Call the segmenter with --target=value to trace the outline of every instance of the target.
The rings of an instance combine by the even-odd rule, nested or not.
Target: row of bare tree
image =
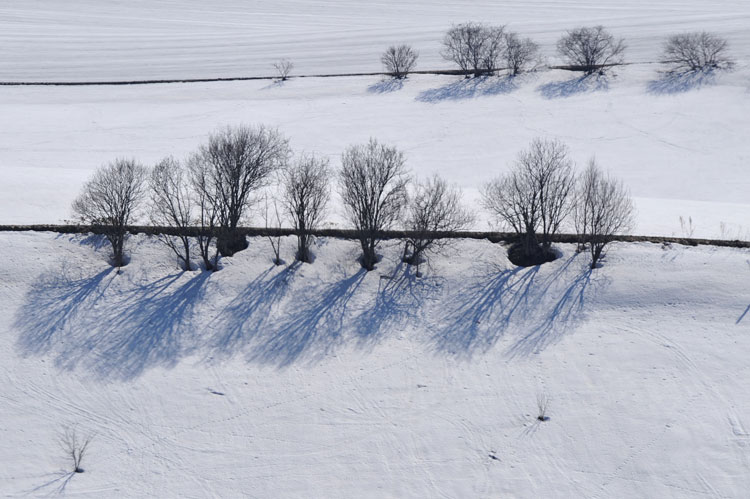
[[[542,64],[538,44],[529,38],[524,38],[517,33],[508,31],[505,27],[470,22],[452,26],[443,39],[443,58],[457,65],[460,70],[473,73],[474,77],[493,73],[500,69],[507,69],[511,76],[537,68]],[[577,28],[566,32],[557,42],[557,52],[568,65],[576,67],[590,74],[624,62],[625,42],[609,33],[603,26]],[[669,36],[664,43],[661,62],[668,65],[668,72],[706,71],[732,68],[734,64],[728,53],[728,45],[726,40],[715,34],[704,32],[691,32]],[[410,45],[395,45],[388,48],[381,58],[385,70],[396,78],[403,78],[415,68],[418,54]],[[285,72],[283,79],[289,74]]]
[[[576,175],[566,146],[559,141],[540,139],[535,139],[527,150],[520,153],[513,168],[506,174],[495,179],[483,186],[482,197],[484,206],[504,226],[512,228],[519,236],[520,241],[509,249],[509,258],[515,263],[521,265],[534,265],[553,260],[556,256],[551,247],[553,237],[571,217],[579,242],[579,250],[589,249],[591,256],[591,268],[595,268],[603,253],[604,249],[613,239],[615,235],[625,233],[632,229],[634,221],[634,206],[627,190],[620,181],[604,173],[592,157],[582,175]]]
[[[287,138],[276,130],[261,126],[228,127],[211,134],[206,144],[183,161],[168,156],[150,170],[132,159],[119,159],[97,170],[72,206],[79,221],[96,227],[111,242],[114,266],[125,264],[124,245],[128,226],[145,206],[152,224],[176,229],[160,236],[188,271],[193,268],[192,257],[197,250],[207,270],[216,270],[219,256],[230,256],[248,246],[240,227],[261,190],[277,179],[279,199],[286,217],[277,214],[278,225],[285,219],[297,233],[297,260],[310,263],[312,235],[320,226],[330,199],[332,173],[328,159],[306,154],[292,160]],[[593,160],[581,178],[576,178],[566,147],[560,142],[537,139],[520,155],[512,172],[487,184],[483,190],[484,204],[502,226],[515,230],[521,242],[509,253],[514,262],[525,266],[551,260],[551,239],[572,212],[581,247],[590,246],[593,267],[614,235],[628,229],[632,220],[632,204],[622,184],[604,175]],[[461,204],[461,191],[437,176],[411,182],[403,152],[372,139],[367,143],[348,147],[342,154],[337,189],[349,220],[357,232],[362,251],[361,264],[371,271],[377,262],[377,250],[382,232],[401,222],[410,233],[404,244],[403,261],[418,266],[429,254],[445,245],[438,233],[461,231],[474,223],[474,216]],[[276,263],[281,261],[275,244]]]

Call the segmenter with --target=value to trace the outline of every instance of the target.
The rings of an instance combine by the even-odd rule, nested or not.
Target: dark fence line
[[[614,237],[614,241],[631,242],[672,243],[692,246],[707,245],[722,247],[750,248],[750,241],[709,239],[657,236],[618,235]],[[54,232],[64,234],[106,233],[107,227],[100,226],[73,225],[38,224],[34,225],[0,225],[0,232],[20,232],[24,231],[45,232]],[[486,239],[492,242],[513,242],[518,240],[517,233],[485,231],[459,231],[443,232],[430,232],[429,236],[436,239]],[[173,227],[143,226],[128,226],[128,232],[135,234],[158,235],[179,235],[196,236],[204,233],[200,227],[192,227],[184,229]],[[295,235],[299,232],[291,228],[239,227],[239,233],[251,237],[284,236]],[[353,229],[318,229],[308,233],[318,237],[329,237],[345,239],[358,239],[359,233]],[[377,233],[383,239],[404,239],[420,234],[414,231],[398,230],[390,230]],[[557,234],[551,238],[555,243],[577,243],[576,234]]]
[[[0,81],[0,86],[111,86],[192,83],[227,82],[240,81],[273,80],[277,80],[280,76],[240,76],[234,77],[164,79],[129,80],[93,81]],[[356,73],[309,74],[301,75],[291,75],[286,79],[307,78],[325,78],[371,76],[392,76],[387,72],[362,72]],[[410,71],[409,74],[456,75],[474,75],[474,70],[433,69],[435,70],[420,70]],[[548,66],[549,69],[558,69],[572,71],[584,71],[590,68],[586,66],[580,66],[560,65],[558,66]],[[593,66],[598,69],[615,66],[637,64],[635,63],[618,63]],[[503,71],[509,68],[499,68],[495,71]],[[650,61],[643,64],[652,64]]]
[[[190,83],[245,81],[266,80],[279,80],[280,76],[244,76],[238,77],[195,78],[179,79],[120,80],[108,81],[23,81],[19,82],[1,81],[0,86],[94,86],[98,85],[105,86],[134,85]],[[385,72],[362,72],[356,73],[315,74],[295,75],[288,76],[287,80],[302,78],[328,78],[362,76],[388,76],[392,74]],[[471,75],[474,71],[452,70],[421,70],[411,71],[410,74],[460,75]]]

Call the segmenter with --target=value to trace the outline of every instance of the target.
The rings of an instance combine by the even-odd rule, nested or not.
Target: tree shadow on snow
[[[450,100],[459,100],[476,98],[476,97],[497,95],[510,93],[514,91],[518,88],[519,77],[515,76],[480,76],[482,77],[467,78],[459,80],[438,88],[426,90],[417,95],[416,100],[422,102],[433,103]]]
[[[274,266],[269,268],[248,284],[246,288],[225,307],[209,325],[207,329],[218,331],[209,342],[209,353],[227,358],[238,351],[243,351],[259,333],[268,327],[274,306],[285,296],[289,288],[290,281],[299,268],[301,264],[297,261],[277,272],[278,267]]]
[[[91,233],[93,234],[80,235],[76,235],[68,239],[70,240],[84,246],[88,246],[92,248],[97,251],[99,251],[110,246],[109,242],[104,235]]]
[[[523,357],[538,353],[562,337],[569,327],[574,325],[580,320],[584,310],[587,289],[591,282],[592,269],[586,269],[577,275],[555,302],[550,310],[546,312],[541,321],[531,327],[528,333],[524,334],[511,345],[507,352],[510,357]]]
[[[274,79],[268,84],[262,87],[261,86],[261,90],[269,90],[283,87],[288,82],[280,79]]]
[[[288,310],[286,315],[280,319],[279,323],[269,328],[253,347],[248,356],[248,361],[272,364],[285,367],[303,358],[314,360],[321,358],[341,342],[343,338],[344,322],[348,304],[367,273],[363,268],[356,273],[342,280],[329,285],[321,290],[312,288],[306,301],[294,309]]]
[[[21,332],[15,345],[23,355],[41,355],[49,353],[58,342],[64,341],[72,325],[82,312],[89,310],[102,295],[111,280],[104,281],[109,276],[114,274],[114,269],[109,267],[90,277],[70,277],[64,272],[41,276],[33,283],[15,317],[14,327]]]
[[[526,268],[498,269],[490,265],[484,275],[472,280],[472,284],[458,291],[456,304],[448,310],[432,339],[437,351],[460,357],[471,357],[474,353],[487,351],[512,328],[520,333],[506,352],[511,357],[525,356],[539,352],[562,337],[569,328],[579,323],[584,318],[586,298],[591,295],[590,285],[594,280],[599,286],[609,281],[604,277],[592,278],[591,270],[585,264],[570,278],[577,254],[562,263],[559,268],[544,277],[539,277],[540,266]]]
[[[401,325],[408,320],[416,320],[424,302],[432,297],[437,296],[442,280],[435,277],[416,277],[412,266],[401,262],[390,276],[381,276],[379,286],[373,307],[363,311],[354,321],[357,339],[360,347],[372,347],[382,339],[386,330],[390,330]]]
[[[565,98],[580,94],[608,90],[609,86],[609,79],[606,75],[593,74],[589,75],[579,76],[560,82],[551,82],[541,85],[537,90],[541,93],[544,98],[550,99]]]
[[[750,305],[748,305],[742,314],[737,319],[735,324],[738,324],[743,321],[743,320],[750,310]]]
[[[16,325],[21,331],[18,344],[22,352],[29,354],[53,353],[55,364],[62,369],[71,370],[81,367],[104,379],[128,380],[139,376],[146,369],[157,366],[173,367],[181,357],[191,352],[195,345],[189,321],[210,273],[201,271],[186,280],[182,278],[187,273],[178,273],[123,291],[109,294],[103,299],[102,279],[113,270],[82,280],[41,278],[27,295],[27,302],[21,307]]]
[[[715,82],[715,72],[710,71],[688,71],[676,72],[670,71],[662,72],[660,78],[648,82],[646,90],[650,93],[660,95],[665,95],[682,93],[705,86],[713,85]]]
[[[394,92],[402,89],[404,84],[402,79],[392,78],[388,78],[379,81],[367,87],[367,91],[371,93],[381,94]]]
[[[495,344],[517,312],[524,313],[523,304],[529,300],[529,291],[539,270],[538,266],[526,268],[517,267],[509,270],[490,265],[485,274],[471,279],[472,283],[461,290],[457,295],[460,299],[447,313],[442,320],[441,325],[434,335],[433,340],[438,350],[451,355],[468,356],[477,351],[485,351]]]

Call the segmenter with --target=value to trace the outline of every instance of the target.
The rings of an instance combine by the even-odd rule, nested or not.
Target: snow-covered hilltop
[[[94,436],[83,462],[85,473],[72,477],[64,491],[71,496],[432,497],[625,497],[741,497],[745,491],[750,441],[747,353],[750,349],[747,250],[617,243],[601,268],[589,273],[586,259],[564,244],[562,258],[540,267],[517,269],[508,263],[503,246],[483,241],[458,241],[445,255],[436,257],[421,280],[398,262],[400,247],[386,246],[376,272],[364,272],[357,261],[357,243],[331,239],[319,241],[314,264],[273,267],[267,239],[253,238],[249,248],[226,260],[222,271],[182,273],[160,242],[140,236],[132,240],[132,261],[119,275],[109,266],[97,238],[39,233],[0,234],[7,261],[2,267],[0,331],[0,398],[4,440],[0,488],[6,495],[48,495],[65,483],[55,474],[68,464],[56,440],[66,426]],[[537,421],[537,396],[548,396],[547,422]],[[294,241],[286,239],[281,256],[291,262]]]

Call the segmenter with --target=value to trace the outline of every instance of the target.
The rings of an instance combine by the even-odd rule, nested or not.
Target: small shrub
[[[282,59],[273,64],[274,69],[276,70],[277,74],[281,81],[286,81],[294,66],[292,62],[286,59]]]
[[[83,439],[79,438],[74,428],[66,428],[60,438],[60,444],[64,453],[68,456],[71,462],[72,473],[83,473],[82,462],[86,451],[93,437],[89,436]]]
[[[675,73],[693,71],[728,70],[733,68],[734,62],[728,54],[728,44],[726,40],[714,34],[706,32],[693,32],[670,36],[665,43],[661,62],[669,66],[669,72]]]
[[[557,43],[557,51],[569,65],[579,67],[589,75],[597,71],[604,71],[605,66],[613,64],[621,64],[626,46],[623,39],[617,39],[602,26],[582,27],[567,32]]]
[[[418,53],[412,49],[409,45],[402,44],[397,46],[391,46],[385,51],[381,57],[381,61],[386,71],[395,78],[400,79],[406,77],[408,73],[412,71],[416,64]]]
[[[539,393],[537,396],[537,420],[543,422],[550,420],[547,414],[549,403],[549,397],[544,393]]]

